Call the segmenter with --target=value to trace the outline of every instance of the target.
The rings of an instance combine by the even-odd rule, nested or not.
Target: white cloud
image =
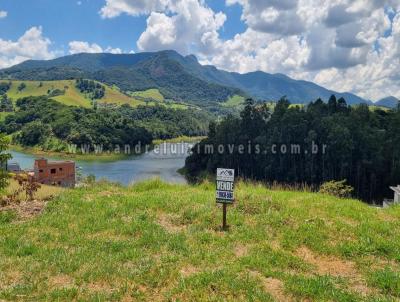
[[[124,52],[119,48],[117,48],[107,47],[104,52],[107,53],[117,54],[121,54]]]
[[[43,37],[42,28],[40,27],[33,27],[28,30],[16,41],[4,40],[0,39],[0,68],[8,67],[22,62],[26,60],[33,59],[51,59],[60,53],[48,50],[50,45],[51,45],[51,41],[47,38]]]
[[[90,43],[83,41],[71,41],[69,44],[69,53],[71,54],[86,53],[108,53],[117,54],[121,54],[124,52],[119,48],[114,48],[110,47],[110,46],[105,49],[102,48],[102,47],[95,43],[90,44]]]
[[[218,36],[217,31],[221,29],[227,17],[222,12],[216,13],[201,0],[107,0],[105,6],[101,9],[100,13],[103,18],[112,18],[124,14],[135,16],[142,15],[148,15],[147,22],[147,28],[142,34],[137,42],[138,49],[142,51],[154,51],[171,48],[185,54],[198,51],[197,49],[207,50],[208,46],[204,45],[203,41],[208,41],[209,36]]]
[[[170,1],[166,0],[106,0],[106,5],[101,9],[100,13],[103,18],[112,18],[120,15],[124,13],[131,15],[136,16],[143,14],[148,14],[154,12],[164,11],[167,7]]]
[[[143,15],[147,16],[147,26],[137,42],[139,50],[149,50],[174,49],[184,54],[195,53],[202,63],[209,63],[223,69],[242,72],[261,70],[272,73],[281,72],[298,79],[312,80],[331,89],[354,92],[366,98],[376,99],[391,94],[400,97],[400,77],[398,73],[400,66],[400,0],[226,0],[227,5],[240,5],[242,9],[241,19],[248,26],[245,31],[228,40],[223,40],[219,35],[226,19],[226,14],[215,12],[207,6],[204,0],[108,0],[100,12],[103,18],[112,18],[124,14],[135,16]],[[393,21],[389,19],[389,14],[395,15]]]
[[[4,11],[0,10],[0,19],[5,18],[6,18],[8,14],[7,11]]]
[[[104,51],[103,50],[99,45],[94,43],[92,44],[82,41],[71,41],[69,44],[69,50],[70,54],[85,53],[101,53]]]

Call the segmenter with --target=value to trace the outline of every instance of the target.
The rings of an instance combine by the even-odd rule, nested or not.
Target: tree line
[[[209,136],[194,147],[191,155],[187,158],[185,167],[189,178],[194,181],[207,174],[215,173],[217,167],[233,168],[239,176],[247,179],[290,184],[304,183],[316,186],[331,180],[344,180],[355,189],[353,194],[362,199],[368,201],[377,201],[391,196],[390,185],[400,185],[400,107],[389,111],[379,110],[371,111],[367,105],[348,106],[343,97],[338,100],[333,95],[326,104],[320,99],[304,107],[292,106],[288,100],[282,97],[273,110],[266,105],[258,105],[249,98],[239,117],[229,116],[219,123],[210,123]],[[300,152],[293,152],[292,146],[301,146]],[[222,153],[217,150],[221,145],[227,147]],[[327,147],[324,153],[322,147]]]

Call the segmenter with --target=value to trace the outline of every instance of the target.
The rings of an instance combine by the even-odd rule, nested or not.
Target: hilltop
[[[400,101],[400,100],[392,96],[391,96],[384,98],[375,103],[375,105],[380,106],[386,107],[389,108],[396,108],[396,107]]]
[[[214,204],[215,187],[212,182],[197,186],[164,184],[156,179],[125,187],[103,183],[93,186],[63,192],[50,203],[41,215],[24,221],[11,212],[0,212],[0,300],[51,300],[63,301],[80,300],[113,301],[153,300],[208,301],[393,301],[400,298],[400,230],[399,226],[400,206],[382,209],[371,207],[357,200],[341,199],[314,193],[279,190],[271,190],[261,185],[238,183],[236,190],[237,202],[228,209],[229,232],[220,232],[221,210]]]
[[[293,103],[305,104],[320,98],[326,101],[334,93],[338,98],[344,97],[349,104],[370,103],[354,94],[336,92],[307,81],[294,80],[282,74],[269,74],[260,71],[242,74],[220,70],[213,66],[201,65],[194,55],[183,56],[174,51],[168,50],[166,51],[131,54],[79,54],[67,56],[47,61],[27,61],[15,66],[0,71],[0,78],[22,80],[62,80],[74,78],[84,78],[93,79],[107,84],[111,86],[116,85],[124,92],[157,89],[168,99],[187,102],[205,107],[222,103],[235,96],[250,97],[262,100],[278,100],[284,95]]]

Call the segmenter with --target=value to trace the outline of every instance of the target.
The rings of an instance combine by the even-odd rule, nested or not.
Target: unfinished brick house
[[[43,158],[35,160],[34,167],[34,176],[36,181],[43,184],[54,185],[65,187],[74,187],[76,179],[75,176],[75,162],[71,161],[49,161]]]

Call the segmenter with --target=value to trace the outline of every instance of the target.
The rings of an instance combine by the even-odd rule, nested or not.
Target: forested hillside
[[[210,119],[210,115],[198,110],[191,110],[169,109],[162,106],[140,106],[136,108],[126,105],[111,109],[104,108],[92,109],[67,106],[43,96],[41,97],[29,97],[20,99],[16,102],[17,110],[6,116],[0,124],[0,131],[12,135],[14,143],[24,146],[39,146],[45,150],[60,151],[67,151],[67,144],[75,144],[79,146],[83,144],[92,145],[103,145],[105,150],[114,150],[115,145],[135,145],[139,142],[143,145],[151,143],[153,139],[158,138],[162,139],[183,136],[198,136],[206,134]]]
[[[280,100],[272,114],[267,106],[259,106],[249,99],[239,118],[229,116],[220,123],[210,125],[209,137],[193,148],[193,153],[186,161],[187,174],[193,179],[199,178],[204,172],[213,173],[217,167],[235,168],[240,177],[269,182],[292,183],[305,183],[317,186],[326,181],[346,179],[349,184],[354,187],[356,196],[368,201],[380,200],[384,197],[392,197],[389,186],[400,184],[400,109],[385,111],[378,109],[372,111],[365,105],[354,107],[348,106],[343,98],[338,100],[333,95],[327,105],[319,99],[305,107],[293,106],[285,99]]]

